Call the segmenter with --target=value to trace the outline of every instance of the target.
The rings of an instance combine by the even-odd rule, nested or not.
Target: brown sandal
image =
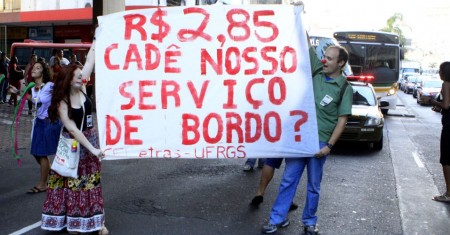
[[[27,190],[27,194],[35,194],[45,192],[47,191],[47,188],[43,189],[41,189],[35,186],[36,187],[31,188],[28,192]]]

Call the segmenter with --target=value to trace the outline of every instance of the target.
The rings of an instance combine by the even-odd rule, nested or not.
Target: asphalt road
[[[425,112],[430,108],[414,105],[409,96],[399,95],[403,105],[386,117],[384,148],[379,152],[374,152],[359,144],[337,144],[332,155],[327,160],[318,215],[318,224],[322,234],[447,234],[450,227],[450,205],[432,201],[431,197],[443,189],[442,173],[437,159],[440,130],[439,116]],[[271,206],[276,196],[279,180],[283,169],[278,170],[266,193],[263,204],[257,210],[248,206],[259,182],[260,170],[246,173],[241,170],[245,159],[228,160],[168,159],[104,161],[102,172],[107,226],[112,234],[260,234],[261,226],[267,221]],[[40,212],[46,194],[29,195],[24,193],[37,182],[38,166],[29,153],[30,118],[25,113],[19,132],[19,148],[23,156],[23,163],[20,168],[10,154],[11,144],[8,135],[12,111],[3,103],[0,107],[0,234],[66,234],[62,232],[46,232],[39,229]],[[305,192],[305,182],[303,178],[294,200],[301,205],[298,210],[290,213],[291,225],[281,230],[276,234],[301,234],[301,215]]]

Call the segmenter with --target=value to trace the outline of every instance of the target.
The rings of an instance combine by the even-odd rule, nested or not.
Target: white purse
[[[58,173],[60,175],[65,177],[78,178],[78,165],[80,156],[79,143],[74,139],[69,138],[65,138],[61,132],[60,136],[55,157],[51,166],[51,169]],[[75,143],[76,150],[72,151],[73,143]]]
[[[65,177],[78,178],[78,166],[80,158],[80,146],[79,142],[72,138],[68,138],[64,137],[62,133],[64,126],[61,129],[60,136],[55,157],[51,166],[51,169],[58,173],[60,175]],[[80,128],[81,132],[84,122],[84,116],[85,112],[84,108],[84,104],[82,102],[83,112],[83,116],[81,126]],[[81,95],[80,98],[81,101]]]

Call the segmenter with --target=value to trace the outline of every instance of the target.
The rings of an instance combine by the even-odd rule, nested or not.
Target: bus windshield
[[[371,45],[349,44],[342,44],[349,52],[349,63],[351,66],[353,72],[355,76],[362,75],[374,75],[374,70],[381,68],[388,68],[393,72],[382,74],[385,76],[377,76],[374,80],[373,84],[380,83],[393,83],[397,81],[398,77],[399,65],[398,61],[399,57],[399,48],[380,45]]]
[[[381,108],[383,114],[387,114],[388,109],[396,109],[397,97],[396,95],[398,90],[397,82],[400,70],[400,44],[398,35],[385,32],[348,31],[343,31],[339,32],[335,32],[334,36],[342,46],[346,48],[349,54],[349,63],[354,74],[351,79],[364,80],[372,83],[378,97],[380,97],[380,101],[385,101],[389,105]]]
[[[393,84],[397,82],[399,76],[400,56],[400,46],[398,36],[394,34],[382,32],[335,32],[334,36],[339,42],[343,46],[349,51],[349,63],[355,76],[360,76],[369,75],[374,76],[373,84],[375,88],[379,84]]]

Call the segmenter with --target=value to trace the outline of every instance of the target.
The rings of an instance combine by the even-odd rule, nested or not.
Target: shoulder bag
[[[73,138],[68,138],[64,137],[62,133],[64,126],[61,129],[60,136],[55,157],[51,166],[51,169],[58,173],[60,175],[65,177],[78,178],[78,167],[80,156],[80,145],[78,141]],[[80,94],[80,99],[83,110],[83,116],[81,125],[80,130],[82,131],[83,126],[84,122],[84,113],[85,115],[84,103],[83,103]]]

